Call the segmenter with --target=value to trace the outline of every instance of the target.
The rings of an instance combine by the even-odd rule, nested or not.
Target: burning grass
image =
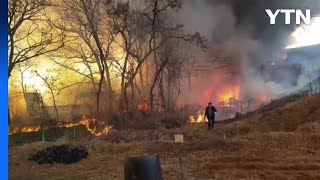
[[[66,128],[70,128],[82,125],[82,126],[86,127],[87,131],[88,131],[95,136],[100,136],[104,134],[107,134],[112,128],[112,126],[104,125],[100,123],[94,118],[87,117],[86,115],[83,115],[81,120],[72,122],[70,121],[66,121],[62,122],[58,125],[55,127]],[[21,127],[9,128],[9,135],[11,135],[19,133],[23,133],[38,132],[41,130],[41,126],[39,125],[35,126],[29,126]]]
[[[76,164],[68,165],[40,166],[27,160],[31,153],[57,143],[36,143],[28,144],[18,147],[10,147],[9,152],[9,179],[29,178],[38,179],[123,179],[123,164],[126,157],[141,154],[160,153],[164,179],[179,179],[178,152],[183,147],[183,169],[188,179],[316,179],[320,179],[320,130],[320,95],[312,96],[263,113],[254,115],[248,119],[227,124],[217,124],[215,131],[208,131],[205,124],[190,124],[179,129],[165,129],[133,131],[113,131],[105,135],[90,140],[63,142],[65,143],[82,145],[93,155]],[[185,141],[183,146],[173,143],[174,134],[183,134]]]
[[[204,116],[204,112],[203,111],[199,111],[197,114],[197,117],[191,116],[189,116],[189,123],[203,123],[207,122],[207,120]]]
[[[12,128],[9,128],[9,146],[14,145],[18,145],[22,143],[30,142],[39,141],[43,138],[48,141],[53,141],[64,136],[68,136],[71,137],[76,138],[76,135],[83,138],[83,137],[98,136],[104,135],[109,133],[113,126],[106,125],[98,122],[96,119],[88,117],[83,115],[81,120],[72,122],[68,121],[60,122],[61,123],[52,127],[46,127],[45,126],[43,130],[40,125],[30,125]]]

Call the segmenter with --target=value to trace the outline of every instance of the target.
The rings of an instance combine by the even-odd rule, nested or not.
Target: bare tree
[[[45,25],[45,20],[42,14],[45,10],[48,4],[46,0],[9,0],[8,9],[8,75],[8,79],[10,78],[12,71],[15,67],[18,64],[57,50],[64,46],[64,37],[63,33],[56,31],[48,26]]]
[[[136,76],[139,74],[143,87],[143,76],[142,71],[143,65],[147,65],[150,64],[155,67],[154,72],[154,76],[151,82],[151,86],[148,93],[150,105],[153,109],[154,89],[164,68],[170,58],[163,58],[157,57],[158,52],[165,44],[170,39],[176,39],[191,43],[204,49],[206,48],[204,39],[198,32],[193,35],[184,35],[182,29],[183,26],[179,25],[173,25],[166,21],[167,16],[166,15],[170,9],[177,10],[181,7],[181,1],[177,0],[163,1],[165,0],[147,0],[144,5],[138,9],[129,6],[129,2],[123,3],[114,3],[108,4],[106,11],[111,21],[111,26],[114,32],[113,35],[119,35],[121,40],[116,42],[121,47],[125,53],[122,66],[119,65],[121,73],[121,86],[120,109],[128,109],[128,100],[127,89],[131,86],[131,94],[134,94],[135,87],[136,87],[141,97],[141,92],[138,86],[134,84],[136,80]],[[150,78],[148,72],[150,68],[147,68],[146,82],[148,83]],[[153,60],[153,62],[147,63],[146,60]],[[129,66],[129,64],[133,64],[133,66]]]
[[[198,32],[193,35],[188,34],[184,34],[182,25],[170,25],[170,23],[166,23],[164,19],[166,19],[165,15],[161,15],[162,11],[166,11],[168,8],[179,9],[182,2],[177,0],[166,1],[160,0],[152,0],[148,1],[152,7],[153,16],[152,21],[152,26],[153,28],[157,27],[157,30],[150,35],[157,37],[152,40],[152,43],[149,43],[149,46],[155,45],[156,41],[161,41],[163,48],[160,48],[153,52],[154,56],[153,56],[155,67],[154,79],[149,91],[150,104],[151,110],[155,106],[153,105],[154,99],[154,90],[155,86],[159,79],[161,80],[162,73],[165,68],[170,60],[173,54],[169,50],[168,52],[168,47],[172,49],[170,46],[171,40],[181,40],[185,43],[189,43],[199,47],[203,50],[207,49],[206,42],[207,40],[198,33]],[[161,91],[159,96],[163,96],[161,88],[160,88]],[[171,84],[167,84],[170,86],[171,88]],[[161,82],[159,86],[161,87]],[[165,99],[162,97],[163,101]]]
[[[33,71],[42,81],[44,86],[47,88],[50,95],[50,99],[46,101],[48,102],[52,101],[56,117],[57,121],[60,121],[60,117],[59,112],[57,107],[58,105],[58,98],[62,91],[76,85],[82,84],[86,79],[86,77],[80,81],[78,82],[73,83],[63,82],[61,81],[62,73],[61,75],[62,70],[58,70],[52,70],[56,72],[58,72],[54,75],[51,74],[50,70],[47,70],[46,75],[42,74],[37,71]]]
[[[97,65],[93,54],[80,44],[76,43],[77,44],[70,44],[72,45],[67,44],[60,54],[54,53],[50,58],[51,62],[52,61],[63,68],[63,69],[68,70],[78,75],[88,79],[91,82],[92,86],[94,92],[97,92],[97,84],[95,76],[101,74],[95,69],[96,65]]]
[[[20,81],[19,83],[21,87],[24,99],[27,106],[27,114],[28,112],[30,116],[30,112],[28,110],[28,104],[26,95],[27,91],[27,87],[28,88],[26,83],[25,82],[25,72],[29,70],[30,70],[30,69],[33,65],[33,63],[29,61],[28,63],[24,64],[24,67],[22,64],[18,64],[18,70],[20,74]]]
[[[113,37],[110,33],[109,29],[107,25],[105,17],[101,12],[101,8],[103,4],[103,1],[91,0],[86,1],[84,0],[63,0],[58,4],[58,8],[57,10],[62,20],[63,21],[57,22],[51,21],[52,25],[57,28],[68,32],[72,35],[75,35],[86,44],[90,51],[91,51],[98,66],[100,74],[100,78],[97,93],[97,102],[96,106],[98,115],[100,112],[100,97],[104,84],[106,87],[107,91],[109,99],[108,98],[109,107],[112,111],[113,95],[113,91],[111,79],[110,70],[108,64],[110,53],[111,46],[113,42]]]
[[[58,89],[57,88],[59,82],[57,78],[58,77],[50,76],[46,76],[42,75],[36,71],[34,71],[37,76],[41,78],[44,84],[48,89],[52,100],[56,115],[57,122],[58,121],[60,121],[59,110],[58,112],[57,105],[57,97],[60,93],[60,90]]]
[[[127,89],[130,87],[132,92],[134,89],[134,82],[139,71],[142,76],[141,69],[143,65],[159,47],[161,47],[162,42],[159,34],[166,25],[161,21],[159,19],[160,14],[171,8],[173,9],[179,6],[179,1],[161,1],[155,0],[157,1],[146,1],[146,5],[144,8],[134,9],[128,5],[130,3],[115,3],[107,7],[106,10],[112,23],[112,27],[115,35],[120,35],[122,43],[118,43],[125,53],[125,57],[121,71],[121,88],[120,109],[127,109],[128,107]],[[129,64],[133,64],[133,66],[129,66]]]

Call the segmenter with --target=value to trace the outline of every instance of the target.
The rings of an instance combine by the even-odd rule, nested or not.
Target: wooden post
[[[180,146],[179,159],[179,167],[180,175],[182,179],[186,179],[185,178],[183,171],[183,165],[182,167],[183,164],[182,159],[183,147],[183,143],[179,144],[182,146]]]
[[[182,159],[183,147],[184,139],[182,134],[176,134],[175,137],[175,143],[178,143],[180,145],[179,156],[178,154],[179,169],[180,175],[182,179],[186,179],[185,178],[183,171],[183,168],[182,163],[183,165]]]

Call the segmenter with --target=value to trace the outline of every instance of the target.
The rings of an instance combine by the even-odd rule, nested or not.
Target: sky
[[[287,48],[293,48],[303,46],[308,46],[313,45],[320,44],[320,34],[319,36],[320,30],[320,17],[315,17],[314,19],[313,17],[311,24],[309,25],[304,25],[297,28],[292,34],[289,41]]]

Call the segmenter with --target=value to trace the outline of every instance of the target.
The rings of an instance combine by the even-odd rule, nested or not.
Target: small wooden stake
[[[184,138],[182,134],[176,134],[175,137],[175,143],[179,143],[180,145],[180,149],[178,157],[179,167],[180,175],[182,179],[186,179],[185,178],[183,171],[182,162],[183,164],[182,159],[183,148]]]

